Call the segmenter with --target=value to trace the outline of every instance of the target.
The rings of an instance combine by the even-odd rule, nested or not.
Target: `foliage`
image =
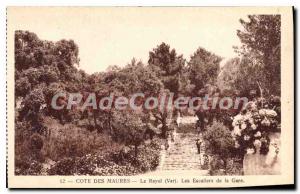
[[[243,175],[243,166],[241,158],[233,157],[234,158],[229,158],[227,161],[226,174],[229,175],[235,175],[233,176]]]
[[[57,125],[61,128],[57,131],[52,128],[51,135],[47,139],[42,150],[43,154],[47,157],[54,161],[57,161],[65,157],[81,157],[89,153],[91,154],[100,153],[106,153],[112,151],[118,150],[121,146],[111,141],[110,137],[106,134],[99,134],[95,131],[91,132],[77,127],[72,124],[66,124],[65,126]]]
[[[219,157],[213,156],[210,163],[209,174],[213,176],[228,175],[235,175],[233,176],[243,175],[243,167],[242,160],[239,158],[234,157],[230,157],[226,159],[226,167],[224,166],[224,162],[222,159],[221,161]]]
[[[27,138],[24,138],[24,134],[18,129],[16,138],[15,151],[15,173],[18,175],[37,175],[41,173],[42,167],[42,162],[44,162],[44,156],[42,155],[40,150],[42,149],[44,142],[44,141],[43,137],[36,133],[25,134]],[[16,127],[19,128],[19,126]]]
[[[174,98],[184,95],[203,97],[206,93],[211,97],[217,97],[228,96],[234,98],[238,96],[244,96],[254,100],[234,118],[232,124],[230,119],[236,112],[213,110],[204,111],[200,110],[195,111],[202,129],[207,128],[203,136],[207,146],[207,152],[215,156],[211,164],[211,170],[213,174],[220,173],[218,169],[224,169],[226,174],[241,174],[240,162],[233,158],[234,153],[243,154],[247,152],[255,152],[255,145],[260,145],[260,153],[265,155],[268,151],[268,133],[280,127],[280,98],[272,95],[280,95],[280,24],[280,15],[264,15],[254,16],[250,15],[248,21],[240,20],[244,29],[238,30],[237,34],[243,46],[235,49],[241,56],[230,60],[220,69],[221,57],[201,47],[193,54],[186,66],[186,60],[167,44],[162,43],[149,52],[148,65],[134,59],[128,64],[122,67],[112,66],[104,72],[100,72],[89,75],[82,70],[78,70],[79,62],[79,48],[73,40],[61,40],[56,42],[41,40],[36,34],[26,31],[15,31],[15,90],[16,102],[15,155],[16,175],[40,175],[45,171],[44,163],[47,158],[55,163],[46,173],[53,175],[134,175],[156,169],[159,162],[160,140],[155,138],[150,143],[144,138],[151,116],[155,120],[154,129],[161,127],[161,137],[166,138],[169,127],[167,121],[173,118],[175,112],[171,110],[143,110],[134,112],[126,109],[122,111],[113,109],[107,110],[72,110],[55,111],[50,106],[52,96],[59,92],[80,92],[85,100],[88,92],[96,93],[97,101],[113,93],[115,97],[121,96],[128,97],[139,92],[144,93],[146,97],[156,97],[160,100],[164,96],[174,92]],[[184,125],[180,131],[190,133],[194,126]],[[137,99],[136,105],[143,103],[145,99]],[[94,127],[90,123],[91,114],[94,120]],[[60,103],[65,104],[67,99],[61,98]],[[85,125],[87,117],[90,125]],[[55,119],[59,119],[62,123],[57,123]],[[72,122],[76,117],[78,123]],[[97,132],[89,129],[97,129]],[[271,98],[263,99],[267,96]]]
[[[215,121],[211,124],[213,125],[208,126],[206,130],[203,135],[203,137],[207,146],[208,152],[209,153],[217,155],[221,158],[224,159],[228,158],[231,154],[233,149],[234,149],[234,142],[232,138],[231,134],[228,128],[221,123],[216,121]]]
[[[142,121],[141,117],[143,116],[142,113],[138,114],[133,111],[121,111],[119,112],[114,112],[113,117],[114,117],[113,128],[114,128],[113,137],[115,140],[121,142],[126,144],[124,145],[133,145],[135,148],[135,156],[137,156],[138,152],[138,146],[140,146],[143,142],[146,129],[146,126]]]
[[[35,124],[39,121],[36,120],[39,118],[41,111],[41,106],[45,103],[45,99],[41,87],[34,89],[31,91],[29,93],[22,102],[22,110],[21,110],[19,115],[21,120],[25,118],[27,120],[32,122],[32,124]]]
[[[258,152],[261,154],[267,154],[268,152],[270,140],[269,140],[268,136],[270,132],[277,132],[279,125],[280,116],[275,110],[268,108],[270,104],[274,105],[274,100],[279,99],[275,98],[271,98],[269,105],[265,99],[260,98],[253,101],[248,102],[244,110],[239,114],[234,117],[232,124],[233,127],[232,136],[235,141],[235,147],[241,150],[241,154]],[[280,107],[280,102],[277,102],[278,104]],[[276,109],[276,106],[272,108]]]
[[[266,81],[264,78],[264,73],[259,66],[261,66],[255,58],[245,57],[246,56],[239,58],[234,58],[227,61],[223,67],[217,81],[219,87],[223,93],[226,93],[231,95],[240,96],[251,98],[263,95],[262,87],[261,83]]]
[[[90,154],[75,158],[67,157],[57,162],[48,172],[49,174],[54,175],[89,175],[112,176],[128,176],[146,172],[150,170],[154,170],[158,165],[159,151],[157,143],[154,141],[147,145],[143,146],[139,155],[138,160],[134,159],[133,160],[135,152],[133,149],[130,149],[122,159],[125,160],[123,164],[120,164],[120,158],[118,157],[116,162],[112,156],[113,155],[119,155],[115,152],[105,154],[107,155]]]
[[[237,52],[248,59],[252,63],[248,64],[242,63],[244,67],[244,65],[254,65],[257,73],[259,71],[258,77],[250,72],[246,75],[254,76],[253,82],[254,84],[258,82],[261,88],[261,93],[271,94],[276,95],[280,95],[280,82],[281,46],[280,40],[281,36],[281,20],[280,15],[249,15],[247,21],[241,19],[240,22],[244,28],[242,30],[238,30],[237,34],[242,44],[242,48],[237,48]],[[244,85],[245,88],[249,85]]]
[[[222,58],[200,47],[197,50],[191,57],[190,61],[188,63],[187,69],[189,77],[189,79],[194,86],[195,86],[194,90],[194,94],[199,95],[198,91],[205,87],[206,84],[214,84],[219,73],[220,67],[220,63],[222,59]]]
[[[16,83],[15,88],[16,99],[22,100],[22,106],[20,110],[20,119],[29,119],[41,116],[43,112],[40,107],[45,104],[48,110],[50,107],[49,95],[47,92],[48,86],[55,84],[59,87],[63,88],[67,91],[71,91],[74,87],[80,90],[80,84],[82,77],[82,72],[79,72],[76,67],[79,63],[78,52],[79,52],[78,47],[73,40],[62,40],[55,42],[40,40],[36,34],[26,31],[19,31],[21,30],[15,32],[15,79]],[[36,123],[32,122],[33,128],[35,127]],[[55,112],[49,112],[55,115]]]
[[[175,94],[175,98],[177,96],[181,88],[180,83],[180,79],[182,75],[183,69],[185,64],[185,60],[182,55],[177,55],[176,50],[174,49],[170,50],[170,46],[163,42],[151,51],[149,53],[149,58],[148,62],[153,71],[156,72],[157,76],[161,79],[164,85],[164,87]]]

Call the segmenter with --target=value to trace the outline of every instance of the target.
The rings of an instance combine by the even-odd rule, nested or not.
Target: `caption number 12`
[[[64,179],[60,179],[60,183],[66,183],[66,180]]]

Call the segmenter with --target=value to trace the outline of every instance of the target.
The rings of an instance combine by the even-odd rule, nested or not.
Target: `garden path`
[[[161,153],[161,157],[160,164],[155,172],[158,171],[170,171],[168,172],[175,171],[194,171],[198,175],[207,175],[208,171],[201,169],[201,163],[203,159],[203,154],[205,154],[205,147],[201,145],[201,154],[197,154],[196,139],[200,137],[194,132],[190,132],[180,133],[180,126],[178,130],[174,135],[174,139],[173,143],[169,137],[168,141],[169,143],[169,147],[167,150],[163,148]]]

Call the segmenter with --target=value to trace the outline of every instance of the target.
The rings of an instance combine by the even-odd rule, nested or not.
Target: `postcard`
[[[7,7],[7,175],[9,188],[223,188],[286,185],[294,186],[294,68],[293,7]]]

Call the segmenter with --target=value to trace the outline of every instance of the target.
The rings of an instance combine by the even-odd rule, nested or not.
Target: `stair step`
[[[196,170],[200,172],[202,175],[200,161],[201,157],[205,151],[205,147],[201,145],[201,155],[198,152],[196,145],[197,134],[193,133],[176,133],[175,136],[175,141],[173,142],[169,142],[169,147],[168,149],[164,151],[164,156],[163,162],[160,167],[161,170]],[[205,172],[203,172],[203,174],[208,174]]]

